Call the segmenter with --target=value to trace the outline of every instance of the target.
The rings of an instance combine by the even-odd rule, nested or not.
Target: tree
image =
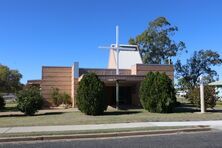
[[[173,57],[177,55],[179,51],[181,51],[185,48],[185,44],[181,41],[177,43],[173,40],[172,39],[173,35],[179,30],[176,26],[172,26],[169,22],[165,17],[158,17],[158,18],[150,22],[146,30],[139,35],[135,38],[131,38],[129,41],[130,44],[138,45],[139,47],[140,53],[142,57],[143,63],[152,64],[160,64],[161,62],[165,62],[169,59],[167,58]]]
[[[6,66],[0,64],[0,92],[15,92],[21,89],[22,87],[22,83],[21,85],[20,81],[22,77],[23,76],[19,73],[20,72],[16,70],[12,70],[10,69]]]
[[[162,73],[162,74],[158,72],[156,73],[151,72],[147,74],[145,78],[141,83],[139,93],[140,100],[143,107],[145,109],[151,112],[163,113],[172,112],[174,108],[176,105],[176,101],[175,90],[171,79],[164,73]]]
[[[108,105],[107,104],[106,98],[104,96],[104,84],[98,77],[95,73],[88,73],[86,74],[85,74],[79,83],[79,86],[77,90],[77,104],[80,111],[88,115],[98,115],[103,114],[104,110],[106,110]]]
[[[17,106],[18,110],[19,110],[24,113],[26,114],[24,115],[34,115],[43,105],[43,98],[40,93],[40,91],[38,87],[30,86],[32,87],[27,87],[22,90],[18,92],[16,102],[17,100]]]
[[[211,108],[215,107],[216,103],[216,102],[218,99],[216,96],[217,92],[216,92],[214,87],[210,86],[205,86],[204,90],[204,94],[205,106],[207,108]],[[187,95],[187,97],[191,103],[200,108],[200,88],[196,87],[197,88],[193,88],[193,90],[189,91]]]
[[[210,82],[214,80],[217,75],[217,73],[216,71],[212,69],[212,66],[220,65],[222,63],[222,59],[221,59],[219,54],[218,53],[211,50],[202,50],[198,51],[195,51],[193,55],[190,59],[188,59],[186,64],[182,65],[180,60],[179,59],[175,65],[175,68],[177,72],[178,84],[179,82],[180,87],[186,90],[193,89],[199,85],[199,81],[198,79],[200,75],[205,75],[205,80],[206,82]]]

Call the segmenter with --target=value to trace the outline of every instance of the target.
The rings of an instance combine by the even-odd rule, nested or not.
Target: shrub
[[[212,108],[215,107],[216,103],[216,102],[218,99],[216,96],[216,92],[214,88],[215,87],[209,86],[205,86],[204,89],[204,94],[205,104],[205,108],[210,108],[208,107]],[[198,107],[200,107],[200,88],[195,88],[191,90],[190,90],[187,95],[188,100],[193,104]]]
[[[52,88],[52,92],[51,96],[53,100],[53,103],[57,106],[61,104],[60,96],[59,89],[57,88]]]
[[[69,101],[71,97],[65,92],[64,92],[60,94],[60,97],[62,104],[66,104],[66,105],[70,103],[70,101]]]
[[[172,112],[176,104],[176,100],[175,91],[172,81],[165,73],[162,74],[158,72],[156,73],[151,72],[147,74],[145,79],[141,82],[139,93],[140,100],[143,107],[145,109],[151,112],[163,113]]]
[[[107,108],[107,102],[104,97],[104,85],[103,83],[98,77],[95,73],[87,73],[89,74],[85,74],[79,84],[79,86],[77,90],[77,104],[80,111],[88,115],[98,115],[103,114],[104,110],[108,109]]]
[[[0,95],[0,110],[4,109],[5,105],[5,101],[3,97]]]
[[[71,97],[65,92],[61,93],[60,92],[58,88],[54,88],[53,87],[51,96],[53,100],[53,103],[57,106],[61,105],[62,104],[66,104],[66,105],[70,103],[70,101],[69,101]]]
[[[41,110],[41,108],[43,104],[43,99],[40,93],[40,92],[39,88],[35,87],[28,87],[18,92],[16,102],[17,100],[17,106],[18,110],[19,110],[24,113],[26,114],[24,115],[34,115],[40,108]]]

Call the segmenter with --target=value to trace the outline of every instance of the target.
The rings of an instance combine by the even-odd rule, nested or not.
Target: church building
[[[157,72],[166,73],[172,80],[174,77],[174,69],[173,65],[169,64],[143,64],[138,48],[134,51],[119,51],[119,75],[116,74],[116,69],[117,65],[116,63],[117,59],[117,55],[116,50],[110,49],[108,65],[107,68],[86,68],[80,67],[78,62],[74,62],[73,65],[69,66],[60,67],[54,66],[42,66],[42,80],[29,80],[27,84],[30,85],[35,85],[40,87],[43,96],[45,101],[45,105],[52,106],[53,104],[52,97],[51,99],[52,88],[58,88],[61,92],[65,92],[70,95],[71,99],[72,107],[77,107],[76,101],[76,97],[78,85],[82,78],[85,73],[93,72],[97,74],[100,80],[104,82],[105,86],[105,93],[108,100],[108,104],[111,106],[116,106],[116,81],[120,82],[119,83],[119,105],[127,105],[140,106],[139,95],[138,93],[139,91],[140,82],[144,79],[146,74],[149,72]]]

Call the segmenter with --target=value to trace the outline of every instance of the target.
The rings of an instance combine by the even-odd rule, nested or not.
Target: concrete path
[[[39,126],[19,127],[12,127],[0,128],[0,134],[9,133],[19,133],[38,132],[43,132],[62,131],[75,131],[94,130],[114,129],[134,128],[153,127],[163,127],[170,126],[168,127],[179,126],[210,126],[211,128],[220,129],[222,130],[222,120],[218,120],[214,121],[197,121],[177,122],[145,122],[125,123],[105,124],[101,124],[81,125],[71,125],[51,126]]]

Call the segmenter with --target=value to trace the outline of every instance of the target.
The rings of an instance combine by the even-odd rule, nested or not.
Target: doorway
[[[120,86],[119,89],[119,105],[131,105],[132,103],[132,98],[131,87],[129,86]],[[114,86],[106,86],[105,89],[105,95],[108,101],[108,105],[112,106],[116,106],[116,87]]]

